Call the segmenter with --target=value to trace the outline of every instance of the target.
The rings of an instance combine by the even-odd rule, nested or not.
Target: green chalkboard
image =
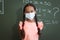
[[[44,27],[42,31],[41,30],[41,34],[42,32],[40,40],[60,40],[60,0],[4,0],[4,6],[3,4],[4,7],[2,8],[1,8],[2,6],[0,6],[0,9],[2,9],[4,8],[4,13],[2,14],[0,14],[0,40],[19,40],[18,35],[18,30],[17,30],[19,22],[20,21],[24,18],[22,18],[23,14],[23,8],[27,3],[31,3],[35,5],[36,7],[36,9],[38,21],[43,21],[44,25]],[[1,0],[0,1],[0,5],[2,5],[1,3]]]

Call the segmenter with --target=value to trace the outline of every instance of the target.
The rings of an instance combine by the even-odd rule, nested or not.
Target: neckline
[[[24,21],[30,23],[36,23],[34,22],[30,22],[26,20]]]

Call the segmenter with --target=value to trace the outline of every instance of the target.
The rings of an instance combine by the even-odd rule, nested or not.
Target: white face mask
[[[31,20],[34,19],[35,15],[35,12],[31,12],[33,13],[25,13],[25,17]]]

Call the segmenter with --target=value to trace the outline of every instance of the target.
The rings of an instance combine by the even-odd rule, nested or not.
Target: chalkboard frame
[[[0,8],[1,6],[2,8],[0,10],[0,14],[4,14],[4,0],[0,0],[1,4]]]

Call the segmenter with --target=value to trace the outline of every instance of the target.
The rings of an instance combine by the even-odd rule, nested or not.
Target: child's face
[[[25,13],[30,13],[35,12],[35,13],[37,12],[33,9],[35,8],[31,6],[29,6],[25,8]]]
[[[25,17],[30,20],[34,20],[35,14],[36,14],[36,10],[33,9],[35,8],[31,6],[27,6],[25,9]]]

